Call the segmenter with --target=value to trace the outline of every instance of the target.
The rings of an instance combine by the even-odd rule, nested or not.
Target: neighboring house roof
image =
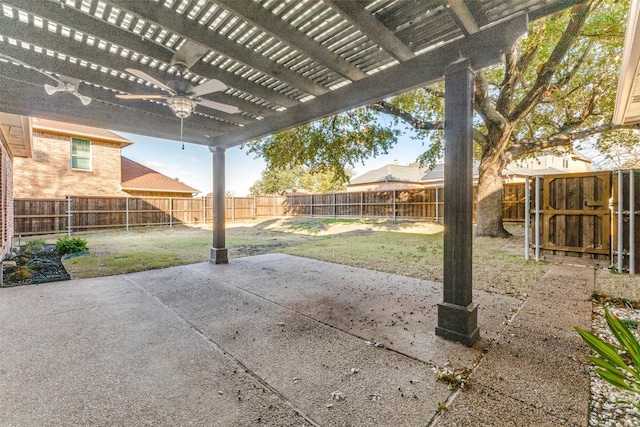
[[[149,191],[168,192],[189,193],[187,194],[199,193],[199,191],[185,184],[160,173],[125,157],[121,157],[121,185],[123,190],[136,191]]]
[[[13,157],[30,158],[33,156],[32,134],[32,119],[28,117],[4,113],[0,112],[0,134],[8,146],[10,153]]]
[[[515,166],[510,164],[503,171],[503,175],[527,175],[532,176],[536,175],[559,174],[566,174],[567,170],[560,169],[551,167],[542,169],[532,169]]]
[[[134,143],[133,142],[110,131],[109,130],[74,124],[41,119],[33,119],[33,130],[40,131],[46,131],[59,134],[77,136],[82,138],[95,139],[112,142],[120,143],[121,149]]]
[[[415,164],[411,165],[406,165],[390,164],[355,177],[350,181],[350,185],[366,184],[384,182],[413,182],[418,183],[427,181],[444,180],[444,163],[439,163],[432,169],[424,167],[420,167]],[[479,163],[474,161],[473,175],[477,179]]]
[[[425,169],[413,166],[409,166],[390,164],[380,168],[369,171],[359,176],[353,178],[350,182],[351,185],[363,184],[367,183],[378,182],[396,181],[401,182],[417,182],[421,181],[424,174]]]

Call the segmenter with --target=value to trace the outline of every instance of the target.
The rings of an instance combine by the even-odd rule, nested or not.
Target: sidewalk
[[[589,399],[589,366],[583,356],[590,351],[573,328],[577,326],[590,330],[592,307],[591,298],[594,288],[594,270],[590,268],[561,265],[553,265],[538,283],[511,323],[492,346],[472,375],[472,389],[458,394],[453,403],[433,425],[440,426],[518,426],[555,427],[561,425],[583,427],[588,425]]]

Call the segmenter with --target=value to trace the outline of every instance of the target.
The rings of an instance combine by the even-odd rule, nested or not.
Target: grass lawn
[[[305,218],[284,218],[227,224],[226,243],[231,258],[274,252],[278,252],[440,282],[443,274],[443,237],[441,225],[426,222]],[[133,229],[129,231],[106,231],[79,235],[88,241],[89,254],[65,260],[65,266],[74,279],[119,274],[208,261],[212,239],[211,228],[175,227],[173,228]],[[524,260],[524,230],[522,226],[510,226],[511,239],[474,238],[473,259],[474,288],[524,298],[548,268],[549,263]],[[623,297],[636,300],[640,300],[640,279],[626,275],[611,274],[608,270],[599,270],[597,274],[598,292],[611,296]],[[56,238],[49,238],[47,242],[54,242]]]

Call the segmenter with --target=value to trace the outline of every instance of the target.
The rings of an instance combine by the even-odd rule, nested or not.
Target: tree
[[[475,73],[474,150],[480,161],[476,235],[503,237],[510,235],[503,227],[502,205],[503,197],[502,170],[511,161],[534,154],[540,150],[570,146],[578,141],[618,128],[631,128],[635,126],[617,126],[611,123],[629,1],[589,0],[561,13],[530,23],[529,33],[504,54],[502,63]],[[382,139],[384,129],[367,132],[367,150],[362,150],[357,134],[377,123],[375,115],[360,111],[350,119],[344,115],[308,126],[304,131],[292,130],[287,138],[274,136],[266,144],[260,140],[252,149],[270,161],[284,150],[288,155],[276,161],[281,165],[311,162],[315,167],[328,169],[362,159],[365,154],[375,155],[377,149],[384,153],[395,140],[395,134]],[[444,85],[440,83],[367,106],[369,111],[392,116],[397,124],[403,122],[413,128],[416,138],[425,138],[425,132],[429,133],[430,146],[418,159],[422,164],[433,164],[443,153]],[[345,125],[337,135],[331,130],[333,119]],[[305,137],[294,143],[296,132],[313,133],[314,138]],[[306,149],[305,141],[312,141],[314,149]],[[321,148],[323,143],[330,147],[326,152]]]
[[[313,173],[308,167],[299,165],[291,168],[268,168],[263,171],[260,178],[250,189],[250,194],[254,195],[269,194],[278,194],[290,189],[303,189],[315,193],[324,193],[344,190],[344,180],[329,172],[317,172]],[[343,175],[350,177],[352,173],[351,170],[346,170]]]

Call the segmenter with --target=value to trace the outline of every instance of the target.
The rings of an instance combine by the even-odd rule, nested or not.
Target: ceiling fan
[[[127,72],[141,79],[153,84],[163,90],[169,93],[169,95],[145,94],[117,94],[116,97],[122,99],[163,99],[176,116],[182,119],[189,117],[194,110],[197,104],[231,114],[235,114],[240,111],[237,107],[201,98],[201,96],[211,93],[226,90],[227,86],[218,80],[213,79],[194,87],[184,81],[178,80],[174,80],[170,81],[165,84],[144,72],[136,69],[126,68]],[[177,66],[182,65],[183,69],[179,74],[180,77],[187,71],[186,66],[179,64],[174,64]]]
[[[78,92],[80,84],[82,81],[78,79],[58,74],[58,77],[54,77],[53,75],[31,66],[8,55],[0,53],[0,58],[2,58],[38,72],[57,82],[57,86],[53,86],[48,84],[44,84],[44,89],[48,95],[52,95],[58,92],[68,92],[80,99],[83,105],[88,105],[91,101],[90,97],[83,95]]]
[[[170,80],[165,84],[144,72],[133,68],[126,68],[127,72],[158,87],[170,95],[120,94],[115,96],[121,99],[163,99],[177,117],[183,119],[188,117],[195,109],[196,104],[234,115],[240,111],[237,107],[201,98],[201,96],[211,93],[226,90],[227,86],[218,80],[213,79],[194,87],[182,79],[192,65],[207,53],[208,48],[186,38],[179,50],[174,53],[171,63],[178,70],[176,74],[179,80]]]

